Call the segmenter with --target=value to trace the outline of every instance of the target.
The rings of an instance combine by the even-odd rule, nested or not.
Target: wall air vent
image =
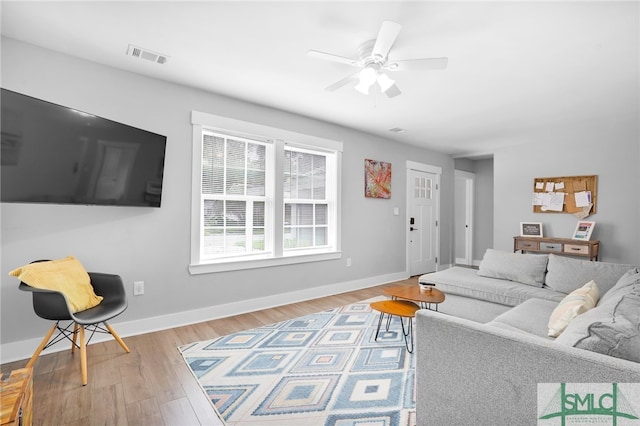
[[[147,49],[136,46],[129,44],[127,54],[134,57],[143,59],[161,64],[165,64],[168,60],[168,56],[151,51]]]

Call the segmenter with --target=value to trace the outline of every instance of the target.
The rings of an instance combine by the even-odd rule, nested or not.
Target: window
[[[339,258],[339,168],[342,147],[341,143],[202,113],[192,112],[193,136],[192,248],[190,273],[201,273],[250,268]]]
[[[255,253],[265,253],[265,206],[268,200],[265,178],[267,146],[263,143],[202,130],[201,186],[202,226],[202,234],[200,238],[201,250],[200,259],[211,259]]]
[[[287,148],[285,151],[284,174],[284,250],[289,250],[313,247],[324,247],[329,245],[329,227],[328,216],[331,197],[327,197],[327,155]]]

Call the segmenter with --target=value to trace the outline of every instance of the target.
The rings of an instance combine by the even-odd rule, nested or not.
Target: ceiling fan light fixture
[[[382,71],[427,70],[445,69],[449,59],[445,57],[390,60],[389,56],[402,27],[396,22],[385,20],[381,24],[378,36],[374,39],[363,42],[358,48],[359,58],[355,59],[313,50],[308,51],[309,55],[317,58],[348,65],[362,69],[353,73],[324,89],[328,91],[334,91],[347,85],[352,86],[357,80],[357,84],[353,87],[362,94],[369,95],[371,87],[377,84],[381,92],[389,98],[394,98],[402,93],[393,80]]]
[[[368,95],[370,86],[368,85],[364,85],[361,83],[360,83],[354,87],[357,91],[365,95]]]
[[[365,67],[359,74],[359,84],[355,86],[355,89],[364,94],[368,95],[370,87],[376,82],[377,78],[377,71],[370,67]]]
[[[387,76],[386,74],[382,73],[380,73],[377,78],[377,82],[380,86],[382,93],[386,92],[389,88],[395,84],[395,81]]]

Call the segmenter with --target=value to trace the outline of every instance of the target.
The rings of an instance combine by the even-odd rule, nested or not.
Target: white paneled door
[[[439,184],[439,174],[410,168],[408,172],[408,230],[408,241],[409,271],[411,276],[437,271],[438,220],[439,214],[438,196]]]
[[[473,265],[473,214],[474,196],[475,174],[463,171],[455,170],[454,218],[454,258],[456,264],[469,265]]]

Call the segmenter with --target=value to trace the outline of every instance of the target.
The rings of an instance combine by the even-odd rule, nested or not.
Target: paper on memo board
[[[548,198],[545,205],[543,205],[543,209],[545,206],[547,211],[557,211],[559,212],[563,211],[565,194],[561,192],[552,192],[548,194]]]
[[[589,191],[581,191],[575,193],[575,203],[577,207],[585,207],[589,205],[591,201],[591,195]]]

